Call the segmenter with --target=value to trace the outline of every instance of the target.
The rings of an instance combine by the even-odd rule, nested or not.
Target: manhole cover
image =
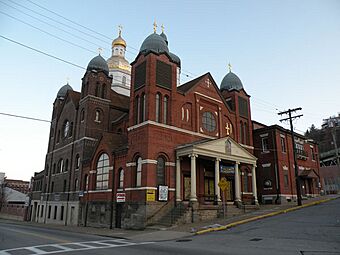
[[[188,242],[193,240],[191,239],[178,239],[180,240],[176,240],[176,242]]]
[[[254,238],[252,239],[248,240],[250,241],[261,241],[263,239],[261,238]]]

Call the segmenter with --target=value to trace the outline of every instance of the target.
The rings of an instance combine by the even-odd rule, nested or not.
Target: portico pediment
[[[203,141],[200,143],[195,143],[182,146],[179,146],[176,151],[177,151],[177,156],[181,156],[188,155],[193,153],[210,157],[217,158],[234,161],[242,163],[246,163],[255,165],[257,158],[230,137],[226,137],[222,138],[209,141]]]

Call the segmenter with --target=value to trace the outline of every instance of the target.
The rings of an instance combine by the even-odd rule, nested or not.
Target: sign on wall
[[[234,174],[235,172],[235,168],[234,166],[220,165],[220,173],[229,174]]]
[[[158,188],[158,200],[161,201],[168,201],[168,186],[161,186],[161,184]]]
[[[156,199],[156,191],[153,189],[148,189],[146,192],[146,201],[151,202],[151,201],[155,201]]]
[[[116,198],[116,202],[118,203],[122,203],[126,201],[126,194],[124,193],[117,193]]]

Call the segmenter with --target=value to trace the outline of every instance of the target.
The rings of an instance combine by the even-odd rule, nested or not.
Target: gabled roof
[[[192,91],[200,82],[203,78],[208,76],[210,78],[208,79],[212,81],[212,84],[220,98],[229,111],[231,111],[231,110],[225,99],[222,94],[215,81],[209,71],[208,73],[207,73],[194,79],[176,88],[178,92],[186,94]]]
[[[177,86],[177,90],[181,92],[186,93],[198,83],[198,82],[208,73],[204,74],[184,84],[178,87]]]
[[[243,163],[251,164],[255,165],[257,158],[230,137],[224,137],[219,139],[209,140],[203,139],[205,140],[196,141],[190,144],[181,145],[176,148],[176,152],[177,156],[181,156],[188,155],[193,153],[210,157],[223,159],[231,161],[237,161]],[[228,151],[227,146],[228,142],[230,146],[230,151]]]

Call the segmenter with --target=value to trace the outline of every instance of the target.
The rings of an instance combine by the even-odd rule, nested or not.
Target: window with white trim
[[[109,170],[109,158],[108,154],[104,153],[102,153],[97,162],[97,167],[96,186],[96,190],[103,190],[108,188]]]

